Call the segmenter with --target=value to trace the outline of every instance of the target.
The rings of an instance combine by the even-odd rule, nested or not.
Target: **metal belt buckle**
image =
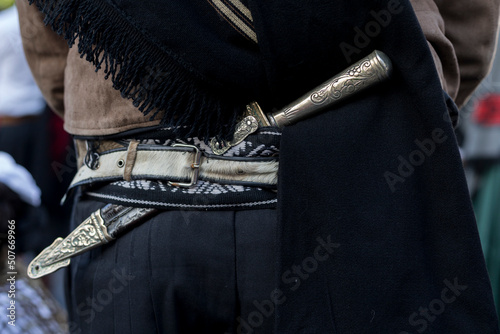
[[[190,183],[186,183],[174,182],[169,181],[168,183],[170,186],[183,187],[189,188],[193,186],[197,183],[198,180],[199,170],[201,162],[201,156],[202,152],[195,146],[194,145],[180,144],[175,144],[171,146],[174,147],[183,147],[190,148],[194,149],[195,155],[194,161],[191,165],[191,169],[193,170],[193,175],[192,175]]]

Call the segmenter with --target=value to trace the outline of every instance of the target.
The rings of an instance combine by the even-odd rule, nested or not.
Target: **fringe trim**
[[[207,80],[189,64],[153,40],[129,21],[124,13],[107,1],[75,0],[29,0],[30,5],[34,3],[45,16],[44,23],[68,41],[68,45],[72,47],[78,38],[78,53],[95,66],[97,72],[104,67],[105,79],[111,78],[114,88],[120,91],[123,97],[132,99],[134,104],[145,116],[150,115],[151,121],[163,112],[160,125],[178,128],[176,135],[187,136],[198,136],[206,141],[213,136],[231,140],[238,117],[244,110],[244,103],[240,104],[227,100],[232,94],[228,94],[221,98]]]

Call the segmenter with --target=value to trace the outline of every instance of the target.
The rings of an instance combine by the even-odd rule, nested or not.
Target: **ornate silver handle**
[[[377,83],[384,81],[389,78],[392,70],[392,64],[387,55],[380,51],[376,50],[374,52],[313,90],[288,105],[279,111],[267,115],[271,125],[282,128],[295,123],[303,119],[311,116],[319,112],[325,108],[330,107],[338,102],[367,88]]]

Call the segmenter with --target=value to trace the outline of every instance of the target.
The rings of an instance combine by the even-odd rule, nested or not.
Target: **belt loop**
[[[136,159],[137,155],[137,147],[139,143],[139,142],[135,140],[131,140],[128,147],[126,160],[125,163],[123,177],[125,181],[131,181],[132,171],[135,164]]]

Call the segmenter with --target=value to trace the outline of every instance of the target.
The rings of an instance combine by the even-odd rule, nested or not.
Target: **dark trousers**
[[[274,307],[269,301],[274,289],[275,268],[276,210],[261,210],[204,212],[200,211],[164,211],[111,243],[74,258],[69,271],[67,299],[70,317],[70,333],[170,333],[272,333],[274,324]],[[72,218],[72,228],[79,224],[94,211],[104,206],[104,203],[88,200],[79,200],[75,206]]]

